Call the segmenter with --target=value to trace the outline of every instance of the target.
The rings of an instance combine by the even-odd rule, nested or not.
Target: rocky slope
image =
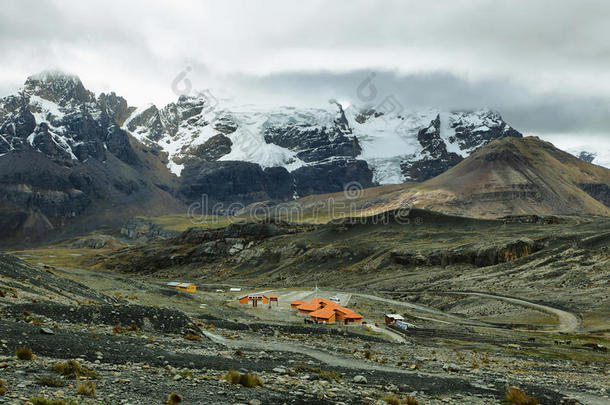
[[[603,403],[607,398],[604,354],[583,345],[604,342],[603,338],[583,334],[570,336],[498,327],[488,323],[484,329],[467,324],[469,319],[421,306],[421,301],[437,301],[445,296],[432,292],[432,299],[422,296],[414,307],[427,309],[428,324],[416,317],[418,328],[396,335],[401,343],[359,326],[309,325],[288,308],[288,295],[282,307],[252,309],[233,304],[235,297],[204,284],[196,294],[172,292],[159,283],[118,274],[87,272],[88,287],[62,277],[67,268],[39,269],[8,255],[0,255],[0,362],[0,402],[5,404],[42,403],[116,404],[121,402],[139,405],[164,402],[172,392],[186,404],[335,404],[339,403],[383,405],[404,402],[436,405],[465,403],[479,405],[502,402],[508,385],[516,385],[545,404]],[[372,321],[383,319],[383,311],[405,313],[409,320],[417,313],[408,302],[379,297],[369,300],[355,293],[349,302]],[[263,385],[240,384],[224,377],[230,369],[257,376]],[[571,339],[572,345],[554,346],[553,339]],[[440,323],[431,318],[442,315],[451,320]],[[95,387],[95,393],[77,388],[81,385]],[[145,304],[145,296],[154,297],[153,304]],[[23,346],[31,350],[32,357],[24,355]],[[208,304],[209,309],[200,309],[200,301]],[[469,303],[458,299],[459,309]]]
[[[370,206],[370,212],[379,212],[392,208],[408,205],[467,216],[482,217],[499,217],[516,214],[560,215],[569,214],[610,216],[608,200],[610,185],[610,169],[588,163],[556,148],[551,144],[535,137],[517,138],[510,137],[497,140],[475,152],[468,158],[449,170],[432,179],[418,185],[408,185]]]
[[[0,211],[0,238],[22,242],[62,231],[67,224],[75,230],[84,231],[103,224],[111,225],[121,223],[127,216],[144,211],[159,214],[178,209],[181,205],[171,194],[177,186],[175,177],[168,173],[161,161],[161,151],[140,144],[119,126],[131,112],[124,99],[114,94],[101,94],[97,97],[85,88],[78,77],[56,72],[48,72],[28,77],[22,90],[17,94],[0,99]]]

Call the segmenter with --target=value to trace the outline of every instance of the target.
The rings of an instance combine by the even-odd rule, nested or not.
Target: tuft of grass
[[[241,375],[240,373],[234,370],[229,370],[223,377],[225,380],[234,384],[238,384],[239,383],[239,379]]]
[[[243,352],[239,349],[235,350],[234,354],[236,357],[240,357],[243,356]]]
[[[191,379],[195,378],[195,376],[192,371],[188,370],[182,370],[176,373],[182,377],[182,378],[186,379],[190,378]]]
[[[247,374],[242,374],[239,381],[239,384],[245,387],[251,387],[262,386],[263,384],[262,380],[257,376],[249,374],[245,373]]]
[[[195,334],[189,333],[185,335],[184,338],[188,340],[201,342],[202,340],[202,338]]]
[[[419,401],[414,397],[410,395],[408,395],[403,402],[407,405],[421,405]]]
[[[173,392],[168,395],[167,404],[170,405],[177,405],[181,403],[183,399],[181,395],[174,392]]]
[[[64,381],[56,378],[44,376],[42,377],[37,378],[36,383],[43,386],[52,387],[63,387],[67,385]]]
[[[249,374],[242,374],[234,370],[229,370],[223,378],[228,381],[234,384],[238,384],[247,387],[254,387],[263,385],[263,381],[257,376]]]
[[[329,381],[338,381],[343,379],[342,374],[332,371],[325,371],[317,367],[313,367],[303,363],[299,363],[293,367],[294,371],[299,372],[308,372],[315,373],[322,379]]]
[[[382,396],[382,400],[391,405],[421,405],[419,401],[414,397],[409,395],[402,399],[394,395],[387,395],[383,397]]]
[[[393,395],[383,396],[382,400],[391,405],[401,405],[401,402],[399,398]]]
[[[77,388],[77,392],[79,395],[94,398],[96,397],[96,386],[93,382],[89,381],[85,381],[87,382],[82,382],[78,384]]]
[[[373,359],[372,358],[372,354],[370,350],[366,350],[364,353],[364,357],[369,360]]]
[[[520,388],[513,386],[507,388],[506,397],[506,402],[511,405],[538,405],[538,402],[536,398],[528,395],[523,391]]]
[[[99,378],[99,374],[93,370],[88,369],[84,367],[81,367],[79,363],[75,360],[69,360],[63,363],[56,363],[53,368],[55,372],[69,378],[73,378],[77,379],[81,376],[93,378]]]
[[[121,334],[125,332],[125,330],[122,326],[121,324],[117,324],[113,326],[113,330],[112,331],[114,336]]]
[[[318,376],[322,379],[329,381],[338,381],[342,379],[343,377],[342,375],[336,372],[332,371],[319,371]]]
[[[21,347],[16,350],[16,355],[18,359],[23,360],[31,360],[33,359],[33,355],[32,350],[28,347],[23,346],[25,347]]]
[[[3,395],[7,392],[6,383],[4,380],[0,380],[0,395]]]
[[[78,405],[78,403],[73,401],[68,402],[68,401],[60,399],[55,399],[53,400],[47,399],[43,397],[36,396],[29,399],[29,403],[33,405]]]

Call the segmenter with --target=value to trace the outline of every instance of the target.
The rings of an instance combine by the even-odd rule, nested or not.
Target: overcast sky
[[[598,140],[607,150],[610,128],[610,1],[529,0],[365,1],[350,0],[338,1],[118,1],[4,0],[0,9],[0,96],[11,93],[21,86],[28,75],[46,69],[59,69],[78,74],[86,86],[97,93],[113,90],[136,106],[149,102],[162,105],[177,98],[171,83],[183,71],[196,90],[209,89],[220,97],[231,97],[234,102],[322,106],[331,98],[354,103],[357,85],[374,71],[374,83],[380,94],[395,96],[406,107],[464,109],[487,107],[497,109],[509,123],[526,134],[539,134],[573,142]]]

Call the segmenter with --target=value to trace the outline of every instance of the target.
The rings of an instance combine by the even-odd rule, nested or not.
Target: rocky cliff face
[[[179,191],[182,197],[188,202],[201,202],[208,205],[202,208],[206,212],[223,212],[240,209],[244,205],[259,201],[285,199],[292,194],[293,187],[293,179],[286,169],[280,167],[263,169],[258,165],[250,162],[232,161],[209,162],[205,161],[194,161],[193,163],[187,164],[183,172],[183,179]]]
[[[1,220],[11,224],[10,229],[3,229],[3,237],[35,238],[53,230],[60,229],[82,215],[97,215],[96,205],[100,202],[115,204],[133,204],[146,197],[159,203],[159,197],[172,205],[172,197],[159,187],[173,188],[171,176],[162,173],[165,169],[154,155],[141,145],[132,144],[129,133],[119,126],[134,109],[128,107],[126,100],[113,93],[96,96],[86,89],[78,77],[56,72],[46,72],[28,78],[21,92],[0,99],[0,190]],[[120,211],[114,218],[122,216]],[[150,204],[143,202],[144,208]]]

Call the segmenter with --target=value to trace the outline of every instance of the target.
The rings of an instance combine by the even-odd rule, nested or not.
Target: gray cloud
[[[383,95],[395,95],[405,107],[464,109],[487,107],[497,109],[514,126],[527,133],[560,134],[610,133],[610,41],[610,2],[566,0],[561,2],[546,0],[517,2],[509,0],[436,1],[427,5],[420,1],[312,1],[304,2],[198,1],[166,2],[130,1],[6,0],[0,9],[0,52],[3,56],[0,93],[5,95],[19,88],[26,76],[44,69],[61,69],[78,74],[88,87],[97,92],[115,90],[135,105],[151,101],[161,105],[175,98],[170,83],[187,65],[194,67],[189,77],[195,86],[233,95],[236,101],[316,105],[325,104],[329,98],[354,102],[356,85],[371,72],[376,72],[375,84]]]

